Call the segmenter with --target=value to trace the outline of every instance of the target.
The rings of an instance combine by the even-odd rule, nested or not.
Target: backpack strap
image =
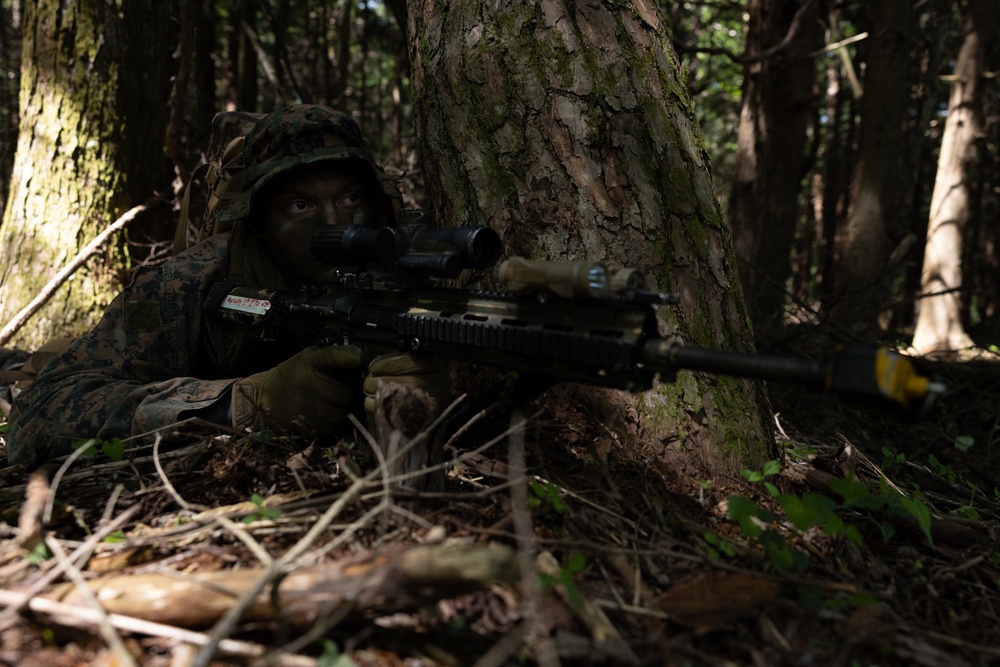
[[[33,380],[44,367],[56,356],[77,339],[75,337],[60,337],[51,339],[30,355],[25,363],[18,368],[0,371],[0,384],[5,384]]]
[[[197,182],[203,180],[210,171],[210,163],[201,163],[193,172],[184,190],[178,222],[175,231],[173,246],[173,255],[179,254],[189,247],[188,238],[188,233],[190,226],[190,215],[191,193]],[[196,230],[198,236],[201,230]]]
[[[36,375],[17,369],[12,370],[0,370],[0,385],[3,385],[33,379]]]

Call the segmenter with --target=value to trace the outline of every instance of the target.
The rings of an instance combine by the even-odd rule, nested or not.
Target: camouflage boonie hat
[[[224,222],[230,222],[244,218],[249,214],[254,194],[280,174],[301,166],[326,161],[354,160],[367,166],[373,184],[386,200],[375,202],[382,224],[395,224],[399,206],[394,200],[402,198],[380,166],[376,164],[358,125],[350,116],[321,105],[299,105],[279,109],[262,118],[245,137],[242,155],[224,166],[239,181],[241,192],[217,211],[216,218]]]

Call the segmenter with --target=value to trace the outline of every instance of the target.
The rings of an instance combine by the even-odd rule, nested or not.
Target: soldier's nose
[[[339,221],[337,208],[335,202],[329,201],[323,204],[321,212],[323,225],[324,224],[330,225],[343,224]]]

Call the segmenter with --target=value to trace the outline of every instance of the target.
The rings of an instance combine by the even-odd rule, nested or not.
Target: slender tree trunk
[[[929,5],[929,19],[925,24],[919,63],[919,76],[913,96],[916,113],[909,117],[904,128],[905,145],[903,156],[905,180],[903,189],[908,199],[900,203],[899,218],[908,222],[908,231],[916,240],[912,254],[907,259],[902,292],[911,297],[921,291],[921,274],[928,224],[930,199],[937,167],[938,151],[943,126],[936,122],[939,116],[942,98],[948,98],[940,75],[945,61],[953,58],[952,43],[962,19],[960,12],[949,3],[939,2]],[[912,336],[916,318],[916,310],[911,299],[905,306],[901,304],[896,314],[901,328],[907,336]],[[938,128],[929,133],[928,128]]]
[[[968,219],[971,166],[977,157],[977,142],[982,132],[982,122],[979,107],[980,86],[986,54],[996,37],[1000,20],[1000,6],[993,0],[970,0],[963,24],[963,41],[956,61],[955,79],[951,93],[932,200],[921,281],[922,294],[912,346],[919,352],[938,350],[960,350],[974,345],[961,322],[962,302],[962,254],[963,233]]]
[[[705,153],[677,59],[653,1],[639,0],[626,4],[605,0],[577,3],[549,0],[498,3],[410,0],[409,28],[416,125],[427,174],[427,185],[439,217],[448,224],[489,224],[501,234],[509,254],[554,259],[594,259],[641,269],[657,289],[680,291],[683,302],[678,309],[661,313],[667,329],[678,332],[688,344],[737,350],[753,346],[728,231],[714,192]],[[754,383],[718,378],[710,381],[682,372],[676,382],[638,396],[609,391],[588,403],[616,436],[665,460],[683,450],[699,453],[703,472],[712,475],[760,463],[771,454],[766,400]],[[590,400],[573,388],[572,401]]]
[[[18,89],[19,85],[21,34],[19,3],[5,4],[0,5],[0,212],[4,208],[8,193],[9,178],[13,167],[17,135],[16,131],[7,132],[7,128],[16,128],[18,124]]]
[[[826,111],[827,121],[822,152],[822,170],[820,176],[822,183],[822,199],[820,219],[820,246],[822,250],[818,263],[818,294],[825,303],[833,282],[833,250],[838,226],[844,214],[847,204],[848,158],[851,130],[852,107],[849,89],[844,86],[840,69],[832,62],[827,71],[827,104]]]
[[[165,116],[161,105],[149,101],[166,99],[169,88],[174,25],[169,14],[170,4],[156,0],[132,0],[119,6],[99,0],[41,0],[25,4],[21,94],[21,123],[11,187],[0,238],[0,323],[19,311],[67,261],[114,219],[159,191],[169,191],[170,178],[163,152]],[[32,348],[50,337],[81,333],[94,324],[128,276],[126,256],[120,245],[113,245],[72,278],[14,340],[14,344]],[[165,206],[160,220],[137,221],[129,234],[142,243],[171,235]]]
[[[237,110],[254,111],[259,108],[257,56],[246,30],[245,25],[256,32],[257,0],[237,0],[230,3],[227,46],[227,60],[224,70],[226,85],[225,97],[227,110]]]
[[[861,101],[858,149],[851,186],[850,207],[845,225],[837,236],[834,250],[836,293],[833,315],[837,322],[861,339],[876,339],[879,314],[886,304],[890,236],[899,237],[894,212],[898,210],[899,187],[902,182],[901,161],[904,117],[910,102],[909,62],[913,12],[911,0],[882,0],[868,5],[871,18],[871,31],[864,81],[864,94]]]
[[[745,69],[742,111],[740,117],[735,173],[731,192],[729,213],[738,255],[741,259],[740,274],[758,340],[778,335],[782,329],[787,281],[791,272],[790,255],[797,223],[801,216],[800,194],[802,190],[807,134],[815,101],[816,74],[813,53],[822,46],[822,34],[818,20],[818,2],[751,0],[749,6],[750,20],[747,37],[746,57],[750,59]],[[765,57],[763,53],[781,43],[790,33],[791,39],[778,53]]]
[[[214,86],[215,81],[212,54],[214,49],[215,11],[202,0],[179,0],[179,43],[175,54],[176,72],[168,104],[169,116],[164,151],[174,164],[178,177],[175,182],[175,190],[178,195],[201,158],[204,147],[208,145],[212,119],[218,108]]]

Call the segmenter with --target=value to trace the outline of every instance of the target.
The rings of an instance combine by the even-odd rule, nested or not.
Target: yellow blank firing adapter
[[[921,373],[910,358],[886,348],[869,348],[849,346],[839,349],[829,369],[826,384],[828,389],[860,395],[879,396],[908,409],[927,408],[946,390],[945,386]]]
[[[586,261],[567,262],[525,259],[520,257],[513,257],[504,261],[499,270],[499,278],[504,287],[511,292],[540,293],[549,292],[564,298],[582,298],[597,299],[608,298],[611,280],[609,272],[605,265],[596,261]]]

